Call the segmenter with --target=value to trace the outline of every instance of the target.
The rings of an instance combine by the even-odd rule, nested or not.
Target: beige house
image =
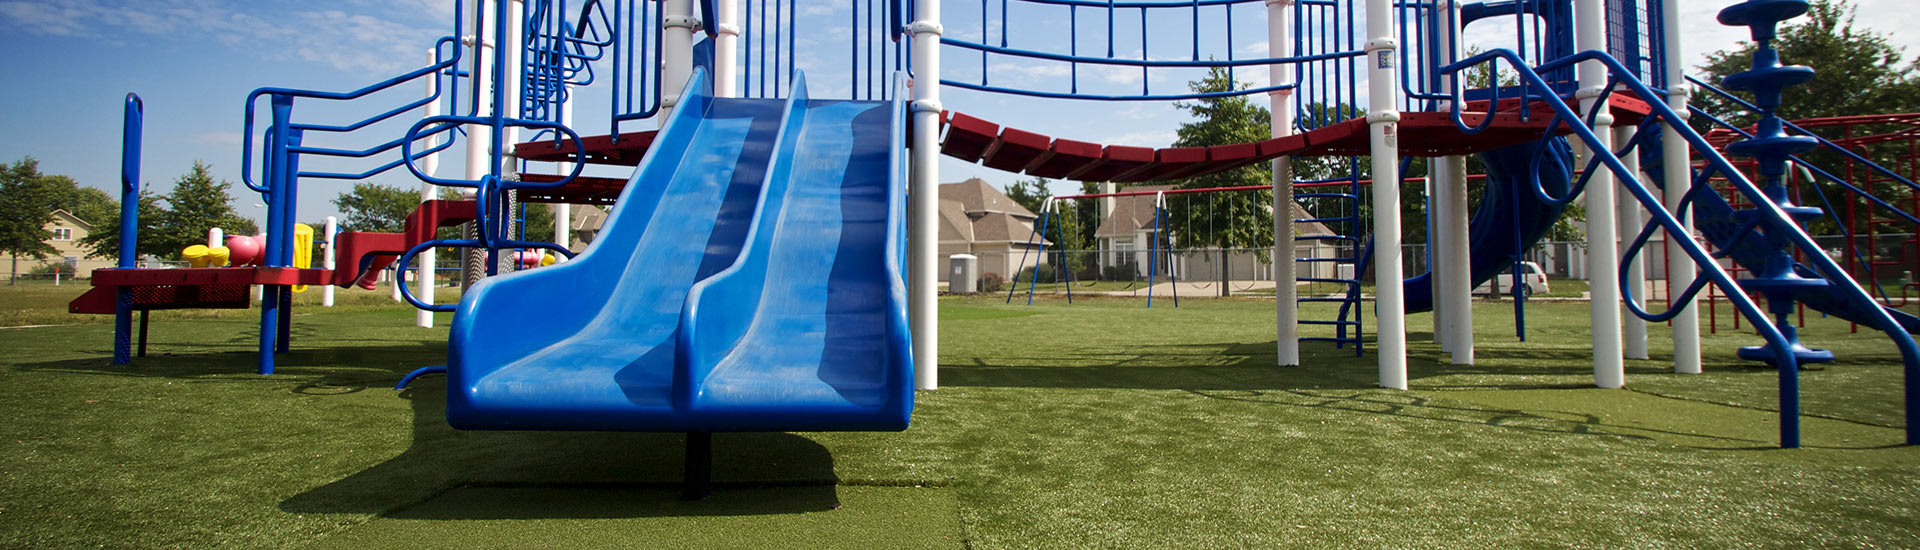
[[[1034,224],[1037,216],[985,181],[975,177],[962,182],[939,185],[939,255],[944,263],[948,257],[957,254],[970,254],[978,257],[980,275],[990,273],[1009,278],[1021,269],[1041,263],[1040,252],[1043,244],[1050,244],[1034,234]],[[941,281],[946,281],[946,269],[941,269]]]
[[[55,253],[45,259],[37,260],[30,264],[23,262],[22,269],[23,273],[47,264],[58,263],[65,264],[60,270],[65,274],[89,277],[94,269],[114,267],[115,262],[111,260],[87,258],[87,249],[79,245],[79,241],[89,235],[94,228],[92,224],[75,216],[64,210],[54,210],[52,221],[43,226],[49,233],[47,243],[55,249]]]
[[[1272,280],[1272,266],[1250,250],[1230,253],[1225,266],[1217,266],[1221,259],[1218,253],[1190,250],[1179,242],[1178,230],[1174,232],[1171,250],[1163,251],[1159,262],[1149,263],[1155,233],[1164,228],[1156,229],[1154,195],[1101,198],[1099,210],[1103,220],[1094,233],[1101,267],[1133,264],[1138,277],[1146,277],[1149,264],[1162,276],[1174,270],[1183,278],[1218,279],[1225,268],[1227,278],[1234,280]],[[1336,251],[1326,240],[1305,240],[1296,242],[1296,258],[1332,258]],[[1296,265],[1296,277],[1332,277],[1334,270],[1332,262],[1304,262]],[[1325,236],[1334,234],[1324,225],[1315,222],[1295,223],[1295,236]],[[1127,186],[1123,192],[1153,192],[1175,189],[1172,185]],[[1293,207],[1294,220],[1312,218],[1297,202]],[[1102,192],[1114,192],[1109,186]]]

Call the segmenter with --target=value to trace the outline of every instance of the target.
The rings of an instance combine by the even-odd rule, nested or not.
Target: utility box
[[[954,293],[971,294],[978,292],[978,260],[976,256],[967,254],[956,254],[949,257],[949,291]]]

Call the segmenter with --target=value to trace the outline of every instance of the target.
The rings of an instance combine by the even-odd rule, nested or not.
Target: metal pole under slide
[[[714,97],[730,98],[739,96],[739,43],[741,30],[739,0],[718,0],[715,2],[716,12],[714,54]]]
[[[915,20],[907,29],[911,36],[913,51],[912,67],[916,74],[912,86],[913,100],[910,107],[912,120],[912,171],[909,192],[909,312],[913,343],[916,389],[931,390],[938,388],[938,347],[937,282],[939,274],[936,219],[938,206],[938,136],[940,117],[943,108],[940,101],[940,0],[917,0]]]
[[[1367,0],[1366,7],[1368,40],[1365,45],[1369,83],[1369,111],[1368,116],[1374,195],[1374,237],[1379,382],[1382,387],[1407,390],[1406,336],[1401,242],[1401,204],[1397,138],[1398,106],[1397,49],[1391,0]]]
[[[1585,194],[1589,221],[1587,225],[1587,269],[1591,287],[1590,325],[1592,330],[1593,363],[1596,386],[1604,388],[1619,388],[1624,386],[1624,362],[1618,272],[1614,267],[1618,254],[1616,226],[1605,215],[1616,210],[1616,190],[1610,168],[1603,162],[1594,168],[1604,173],[1593,174]],[[1578,66],[1578,97],[1583,114],[1593,113],[1592,128],[1601,151],[1583,149],[1581,160],[1583,167],[1594,154],[1610,154],[1613,116],[1605,110],[1595,111],[1609,78],[1606,66],[1599,61],[1585,61]],[[1579,50],[1606,51],[1606,41],[1603,0],[1576,0],[1576,40]]]
[[[1280,366],[1295,366],[1300,364],[1298,325],[1297,248],[1293,237],[1295,233],[1293,216],[1292,173],[1290,157],[1280,157],[1272,161],[1273,262],[1275,287],[1276,327],[1276,363]],[[1268,44],[1270,58],[1286,58],[1292,55],[1292,17],[1294,0],[1266,0],[1268,15]],[[1292,110],[1292,88],[1269,91],[1272,137],[1278,138],[1292,135],[1295,114]],[[1270,83],[1289,83],[1294,81],[1293,64],[1281,63],[1269,65]]]
[[[1433,266],[1435,317],[1444,316],[1444,347],[1454,365],[1472,365],[1475,359],[1473,316],[1471,297],[1472,288],[1469,237],[1469,219],[1467,165],[1465,157],[1456,155],[1434,159],[1440,178],[1436,179],[1435,215],[1439,216],[1431,225],[1439,230],[1428,241],[1442,245],[1433,255],[1437,265]],[[1443,0],[1437,8],[1440,43],[1439,51],[1448,56],[1446,61],[1450,62],[1461,58],[1461,46],[1455,39],[1459,31],[1459,3],[1451,0]],[[1451,90],[1453,75],[1442,75],[1441,89]],[[1449,99],[1444,106],[1449,111],[1460,107]]]
[[[1631,359],[1648,359],[1648,323],[1637,315],[1625,315],[1622,320],[1623,357]],[[1646,254],[1636,254],[1634,258],[1621,257],[1618,261],[1632,263],[1626,271],[1625,286],[1632,290],[1632,299],[1635,305],[1644,311],[1649,291],[1644,270],[1646,266],[1639,260]],[[1623,240],[1627,234],[1637,234],[1644,222],[1642,207],[1636,200],[1621,200],[1616,203],[1616,237]],[[1639,154],[1631,154],[1621,159],[1631,173],[1620,175],[1623,182],[1630,178],[1639,179]],[[1637,131],[1636,127],[1624,126],[1614,128],[1616,144],[1629,142]],[[1625,243],[1620,243],[1621,253],[1625,253]]]
[[[656,118],[662,121],[666,120],[681,96],[692,72],[692,55],[693,33],[700,22],[692,16],[692,0],[663,0],[661,9],[663,21],[662,40],[660,59],[662,69],[659,113]]]
[[[1686,257],[1681,239],[1692,239],[1694,233],[1691,213],[1680,213],[1680,204],[1691,181],[1691,163],[1689,145],[1672,125],[1663,125],[1663,159],[1664,179],[1667,183],[1663,196],[1665,208],[1677,217],[1680,225],[1686,229],[1685,235],[1666,235],[1666,275],[1668,288],[1676,292],[1689,287],[1695,280],[1697,267],[1691,261],[1674,261]],[[1661,23],[1664,27],[1664,54],[1669,106],[1684,120],[1690,116],[1688,105],[1692,88],[1684,78],[1685,66],[1682,59],[1682,34],[1677,26],[1679,19],[1679,1],[1662,2]],[[1695,299],[1675,305],[1684,309],[1671,322],[1675,373],[1701,373],[1699,318]]]
[[[428,305],[435,304],[435,277],[437,270],[436,249],[429,248],[416,255],[418,268],[416,299]],[[425,155],[419,166],[425,175],[434,176],[439,164],[439,151]],[[422,181],[419,198],[422,203],[437,198],[439,187],[429,182]],[[416,326],[431,329],[434,325],[433,312],[425,310],[416,310]],[[442,113],[441,101],[435,100],[425,104],[424,117],[430,118],[438,116]],[[440,74],[427,78],[426,91],[427,97],[433,97],[439,90]],[[436,136],[428,139],[426,146],[430,151],[440,143],[441,138]],[[428,53],[429,63],[437,61],[436,52],[430,49]]]
[[[490,158],[490,145],[492,141],[492,125],[475,123],[467,125],[466,134],[464,179],[468,181],[480,181],[492,173],[487,165]],[[476,117],[488,117],[494,112],[490,101],[493,71],[479,68],[471,71],[471,81],[480,99],[474,108]],[[486,24],[474,29],[470,44],[470,53],[478,60],[490,59],[489,49],[493,47],[491,27],[495,22],[493,17],[486,17]],[[464,259],[462,267],[466,277],[465,286],[478,283],[478,278],[486,275],[486,268],[474,269],[478,265],[484,265],[485,251],[480,248],[466,249],[462,255]],[[489,0],[475,0],[478,13],[491,13],[493,2]],[[479,238],[481,220],[477,219],[470,224],[473,228],[471,238]]]

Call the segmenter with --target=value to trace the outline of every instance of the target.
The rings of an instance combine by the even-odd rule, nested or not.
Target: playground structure
[[[1296,258],[1293,204],[1302,199],[1349,201],[1337,234],[1310,236],[1345,244],[1350,275],[1323,278],[1344,286],[1339,343],[1361,344],[1359,278],[1373,273],[1374,298],[1380,386],[1407,389],[1405,313],[1434,309],[1437,339],[1456,365],[1474,362],[1470,289],[1515,263],[1577,197],[1598,222],[1588,226],[1595,385],[1623,387],[1625,357],[1647,358],[1647,322],[1672,321],[1676,372],[1700,372],[1696,295],[1714,286],[1766,341],[1741,353],[1780,368],[1781,445],[1798,446],[1798,365],[1828,357],[1799,343],[1786,319],[1798,302],[1887,333],[1905,360],[1910,443],[1920,443],[1920,352],[1910,336],[1920,321],[1881,304],[1799,226],[1822,210],[1795,205],[1784,186],[1789,156],[1832,143],[1794,134],[1773,114],[1781,88],[1806,81],[1810,69],[1782,65],[1768,43],[1777,24],[1806,11],[1803,0],[1746,0],[1721,12],[1722,23],[1749,27],[1761,49],[1751,69],[1724,84],[1756,95],[1757,129],[1724,150],[1755,160],[1738,165],[1685,123],[1693,115],[1679,57],[1678,2],[1659,0],[1428,1],[1344,0],[1203,0],[1191,2],[1028,0],[980,3],[978,32],[948,32],[939,0],[854,3],[847,37],[846,100],[808,100],[795,40],[802,11],[791,1],[692,0],[484,0],[457,3],[454,34],[435,43],[428,66],[346,93],[262,87],[247,98],[242,180],[269,205],[263,264],[252,269],[134,271],[131,235],[123,233],[121,268],[97,273],[93,283],[116,296],[116,362],[125,362],[133,295],[146,290],[263,285],[258,370],[271,374],[275,352],[285,351],[290,285],[359,283],[388,261],[404,271],[439,247],[484,250],[488,275],[512,270],[518,251],[550,250],[575,260],[480,282],[454,307],[402,286],[405,299],[424,311],[456,311],[449,354],[449,420],[461,428],[686,431],[904,429],[914,389],[938,387],[935,220],[939,153],[1030,176],[1109,182],[1168,181],[1270,161],[1273,258]],[[1156,149],[1047,137],[946,109],[942,87],[1053,99],[1169,101],[1264,93],[1272,102],[1272,140]],[[303,180],[355,180],[403,167],[428,184],[403,234],[340,234],[336,269],[293,268],[293,209]],[[615,204],[604,234],[578,255],[557,244],[524,240],[514,214],[527,202]],[[1412,157],[1429,158],[1433,272],[1409,279],[1402,270],[1400,181]],[[295,101],[359,101],[408,83],[425,83],[428,95],[346,124],[295,121]],[[1153,91],[1152,70],[1267,68],[1265,85],[1223,92]],[[1297,261],[1274,261],[1278,364],[1300,364],[1297,286]],[[1068,17],[1065,53],[1010,41],[1008,28],[1024,20],[1008,10],[1054,10]],[[1011,88],[989,79],[993,60],[1065,65],[1065,89]],[[1665,233],[1669,308],[1648,312],[1638,263],[1652,235]],[[355,132],[412,113],[425,113],[403,133],[361,150],[315,145],[308,140]],[[583,135],[572,115],[577,90],[610,80],[605,134]],[[1149,25],[1158,20],[1191,21],[1191,59],[1155,58]],[[137,194],[141,104],[129,95],[122,192]],[[1354,168],[1336,180],[1294,181],[1291,158],[1339,157]],[[1466,57],[1466,26],[1511,25],[1512,42]],[[398,157],[360,173],[303,170],[302,157],[374,158]],[[1118,92],[1081,81],[1094,68],[1141,71],[1141,90]],[[1236,21],[1265,20],[1266,57],[1237,55]],[[1467,212],[1467,154],[1487,166],[1486,192],[1476,213]],[[944,52],[981,56],[977,80],[945,77]],[[437,177],[437,154],[465,145],[465,176]],[[1121,15],[1138,22],[1138,59],[1118,49]],[[634,167],[630,179],[583,175],[586,164]],[[472,190],[472,201],[439,201],[434,185]],[[1499,85],[1475,90],[1463,75],[1486,69]],[[1875,207],[1898,209],[1840,178],[1831,178]],[[1707,189],[1717,177],[1744,202],[1733,205]],[[466,223],[469,238],[438,239],[437,228]],[[1755,274],[1738,281],[1718,259],[1724,255]],[[570,298],[604,306],[555,310],[546,304]],[[1910,180],[1873,165],[1889,184],[1919,190]],[[1106,45],[1104,55],[1082,53],[1082,41]],[[1361,200],[1371,199],[1371,228],[1360,217]],[[518,323],[532,310],[551,323]],[[688,453],[704,453],[705,439],[692,438]],[[622,131],[647,119],[659,129]],[[1693,239],[1695,223],[1714,250]],[[1155,192],[1156,220],[1168,204]],[[1764,312],[1748,292],[1768,297]]]

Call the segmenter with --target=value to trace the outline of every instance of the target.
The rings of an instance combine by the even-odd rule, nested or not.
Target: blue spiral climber
[[[1802,15],[1809,9],[1807,0],[1749,0],[1723,9],[1717,19],[1724,25],[1748,27],[1756,45],[1750,70],[1725,77],[1723,86],[1752,93],[1761,116],[1752,138],[1727,145],[1728,154],[1757,160],[1760,189],[1797,222],[1822,216],[1821,209],[1791,204],[1784,184],[1789,156],[1817,148],[1815,137],[1786,135],[1777,112],[1785,88],[1809,82],[1816,72],[1810,67],[1782,64],[1773,42],[1779,22]],[[1773,251],[1763,265],[1751,266],[1755,277],[1741,280],[1743,288],[1766,296],[1768,311],[1774,315],[1799,364],[1832,362],[1834,355],[1830,351],[1809,348],[1799,343],[1796,329],[1787,320],[1794,310],[1798,293],[1822,291],[1831,284],[1826,279],[1805,277],[1796,272],[1788,235],[1764,230],[1759,209],[1736,211],[1735,220],[1746,227],[1759,229]],[[1737,355],[1744,359],[1772,363],[1776,353],[1769,345],[1741,348]]]

